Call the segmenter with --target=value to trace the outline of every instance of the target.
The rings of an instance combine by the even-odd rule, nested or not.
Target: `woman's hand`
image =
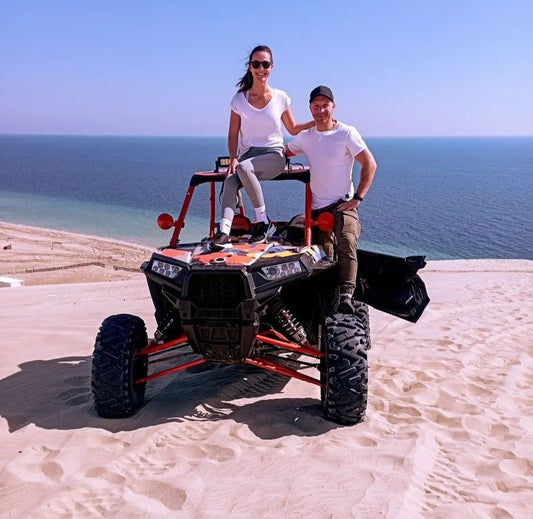
[[[236,167],[237,167],[239,163],[237,158],[235,157],[230,160],[230,163],[226,172],[226,177],[231,176],[229,175],[235,174]]]
[[[303,130],[308,129],[315,125],[314,119],[306,123],[296,123],[291,110],[289,106],[283,113],[281,117],[282,122],[286,129],[290,134],[294,136]]]

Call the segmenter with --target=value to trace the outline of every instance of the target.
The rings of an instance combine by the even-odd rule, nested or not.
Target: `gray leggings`
[[[248,151],[239,158],[239,163],[236,169],[236,174],[230,175],[225,179],[220,197],[222,216],[232,222],[235,210],[238,190],[243,186],[254,208],[265,206],[260,180],[270,180],[278,176],[283,172],[285,165],[285,160],[283,152],[283,148],[273,148],[251,147]]]

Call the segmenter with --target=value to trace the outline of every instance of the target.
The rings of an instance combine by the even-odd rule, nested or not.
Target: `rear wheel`
[[[367,342],[365,328],[359,317],[355,315],[336,314],[326,319],[322,337],[323,349],[325,356],[322,366],[322,390],[321,394],[323,413],[327,419],[343,425],[349,425],[358,423],[364,420],[367,403],[368,383]]]
[[[137,356],[137,352],[147,345],[148,340],[144,321],[136,316],[125,314],[109,316],[103,321],[96,339],[92,362],[92,389],[95,407],[99,416],[110,418],[117,418],[131,416],[143,405],[146,383],[136,384],[135,381],[147,375],[148,369],[148,356]]]

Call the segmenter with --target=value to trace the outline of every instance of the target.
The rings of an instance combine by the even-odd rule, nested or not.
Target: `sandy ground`
[[[0,224],[0,274],[25,279],[26,287],[0,289],[0,518],[253,518],[499,518],[529,518],[533,509],[533,262],[524,260],[479,260],[431,262],[421,273],[432,301],[416,325],[371,309],[372,345],[370,352],[369,402],[366,422],[344,428],[321,418],[319,388],[300,381],[238,367],[221,366],[199,373],[178,373],[149,383],[146,406],[130,419],[108,420],[97,417],[91,400],[90,369],[94,338],[103,319],[113,313],[134,313],[145,319],[150,334],[154,331],[153,309],[139,264],[150,255],[146,250],[88,237]],[[94,261],[105,265],[29,273],[25,269],[70,266]],[[117,266],[135,270],[115,270]]]

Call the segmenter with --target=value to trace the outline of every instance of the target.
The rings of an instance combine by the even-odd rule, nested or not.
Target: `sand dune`
[[[1,288],[0,391],[0,518],[155,518],[178,517],[205,518],[424,518],[529,518],[533,509],[533,262],[524,260],[433,261],[421,272],[432,301],[417,324],[411,324],[372,309],[371,318],[373,349],[369,351],[370,373],[369,404],[365,423],[344,428],[321,418],[318,387],[249,368],[222,366],[196,373],[179,373],[150,383],[146,405],[131,419],[105,420],[95,414],[90,395],[90,365],[94,339],[101,321],[111,313],[134,313],[146,320],[149,331],[154,332],[153,310],[142,274],[105,267],[82,267],[55,271],[54,277],[28,277],[24,288]],[[12,249],[0,250],[0,275],[10,275],[16,264],[61,266],[46,253],[51,240],[48,231],[1,225],[0,244],[12,243]],[[111,266],[114,260],[138,264],[148,256],[143,250],[57,232],[63,250],[62,264],[83,263],[89,246]],[[41,251],[32,246],[41,241]]]

